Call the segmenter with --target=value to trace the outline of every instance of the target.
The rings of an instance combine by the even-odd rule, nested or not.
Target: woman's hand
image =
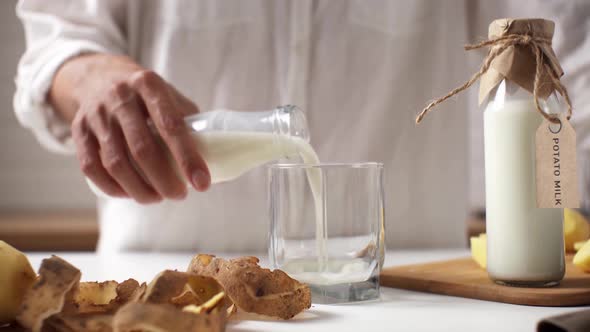
[[[199,112],[198,107],[180,93],[154,72],[144,69],[126,57],[97,54],[79,56],[68,61],[61,67],[54,79],[49,97],[50,101],[60,115],[71,122],[72,136],[75,143],[80,166],[84,174],[106,194],[117,197],[128,197],[145,204],[157,202],[163,199],[183,199],[187,193],[186,185],[176,174],[173,166],[168,159],[166,149],[170,151],[183,176],[199,191],[205,191],[210,184],[210,173],[183,119],[185,115]],[[148,126],[148,118],[153,123],[165,145],[160,144]]]

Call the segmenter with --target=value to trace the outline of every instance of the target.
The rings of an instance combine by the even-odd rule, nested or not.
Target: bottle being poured
[[[292,105],[286,105],[267,111],[248,112],[227,110],[215,110],[187,116],[185,122],[197,144],[201,154],[208,166],[211,176],[211,183],[217,183],[234,180],[250,170],[272,161],[283,159],[301,158],[304,163],[319,163],[318,157],[310,144],[310,137],[306,117],[300,109]],[[103,197],[107,196],[87,178],[88,184],[93,192],[99,196]],[[182,174],[178,169],[171,155],[168,155],[169,162],[175,165],[177,176],[182,179]]]

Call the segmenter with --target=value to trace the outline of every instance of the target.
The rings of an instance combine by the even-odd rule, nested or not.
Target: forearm
[[[85,54],[70,59],[63,64],[54,77],[48,96],[48,100],[58,114],[69,123],[71,123],[80,107],[80,103],[86,98],[90,98],[103,92],[111,86],[114,82],[125,80],[133,73],[143,69],[129,57],[104,54]]]

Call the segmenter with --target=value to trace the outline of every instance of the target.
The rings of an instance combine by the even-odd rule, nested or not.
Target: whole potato
[[[31,266],[27,258],[24,254],[0,239],[0,325],[12,322],[17,314],[23,299],[25,293],[32,285],[36,279],[36,275]]]
[[[574,252],[575,250],[574,245],[576,242],[585,241],[590,237],[590,224],[582,214],[575,210],[571,209],[564,209],[564,237],[566,249],[569,252]]]

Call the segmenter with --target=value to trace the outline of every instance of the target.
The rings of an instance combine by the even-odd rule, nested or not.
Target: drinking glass
[[[383,163],[321,163],[319,164],[275,164],[269,166],[269,198],[270,226],[269,257],[274,268],[280,268],[294,278],[309,285],[312,291],[312,302],[317,303],[341,303],[377,299],[379,295],[379,274],[384,258],[384,210]]]

